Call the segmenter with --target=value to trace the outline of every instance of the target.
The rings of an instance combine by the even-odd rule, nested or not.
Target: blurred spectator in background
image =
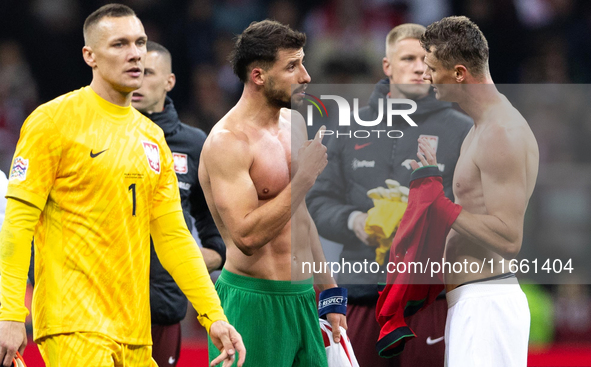
[[[189,60],[192,66],[204,63],[211,63],[213,60],[213,41],[215,38],[216,32],[214,28],[212,16],[213,12],[213,1],[209,0],[190,0],[187,13],[187,22],[185,31],[187,35],[191,35],[187,39],[187,47]]]
[[[0,169],[8,172],[10,166],[11,158],[18,140],[20,128],[26,117],[38,105],[37,85],[31,73],[30,68],[23,55],[21,46],[16,40],[7,40],[0,43],[0,143]]]
[[[403,22],[403,17],[396,6],[386,3],[370,1],[366,2],[351,0],[330,0],[307,15],[304,21],[304,29],[310,36],[310,42],[307,48],[307,54],[315,56],[307,58],[307,68],[317,83],[372,83],[377,79],[381,78],[381,69],[374,61],[381,58],[385,51],[383,39],[383,35],[388,33],[392,26]],[[334,76],[331,70],[348,64],[357,66],[347,69],[348,78],[331,79],[326,75]]]
[[[192,92],[193,100],[191,104],[192,108],[182,114],[181,119],[190,125],[197,127],[208,133],[211,129],[230,109],[230,105],[218,83],[216,67],[210,64],[204,64],[196,67],[193,71],[191,79],[192,81]]]
[[[290,26],[290,27],[294,29],[298,29],[300,25],[300,13],[298,7],[294,3],[287,0],[277,0],[270,3],[268,13],[268,18]]]
[[[14,40],[10,40],[0,43],[0,128],[4,128],[16,133],[18,133],[23,122],[27,115],[36,107],[38,102],[37,91],[37,85],[31,74],[29,66],[24,57],[20,44]]]
[[[591,343],[591,297],[588,285],[580,284],[561,284],[556,287],[555,314],[555,342],[560,343],[576,344]]]

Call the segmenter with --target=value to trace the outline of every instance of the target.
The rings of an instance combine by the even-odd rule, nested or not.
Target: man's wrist
[[[207,317],[201,317],[201,315],[198,315],[198,320],[206,330],[209,335],[209,333],[212,325],[219,321],[222,321],[226,323],[230,323],[229,322],[227,318],[223,312],[219,315],[216,311],[211,318],[210,320],[208,315],[203,315]]]
[[[346,315],[347,305],[347,289],[339,287],[334,287],[321,292],[319,296],[319,300],[318,307],[319,317],[325,318],[325,315],[332,313],[338,313]]]

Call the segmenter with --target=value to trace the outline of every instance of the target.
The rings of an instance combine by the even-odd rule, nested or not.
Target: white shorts
[[[448,311],[445,332],[446,349],[445,354],[445,367],[527,367],[528,344],[530,324],[530,313],[526,297],[515,277],[505,279],[491,280],[463,285],[447,293]]]

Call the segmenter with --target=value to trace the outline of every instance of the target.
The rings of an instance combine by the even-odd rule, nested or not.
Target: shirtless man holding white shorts
[[[514,275],[508,272],[510,260],[518,255],[522,243],[525,211],[534,188],[538,172],[539,154],[536,140],[528,124],[523,117],[495,87],[488,68],[488,43],[479,28],[466,17],[448,17],[430,25],[420,41],[426,51],[424,79],[433,83],[437,99],[456,102],[475,122],[464,141],[454,175],[453,185],[455,202],[464,208],[452,226],[446,242],[445,261],[451,263],[484,263],[483,273],[460,272],[447,272],[444,277],[449,308],[445,334],[446,350],[446,365],[450,367],[467,366],[526,366],[530,318],[527,300]],[[426,140],[419,139],[419,159],[424,166],[437,164],[435,152]],[[413,168],[419,168],[418,162],[412,162]]]

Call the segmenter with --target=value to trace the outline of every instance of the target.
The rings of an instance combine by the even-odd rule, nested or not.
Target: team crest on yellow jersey
[[[146,142],[142,142],[145,153],[148,160],[149,165],[152,170],[158,174],[160,173],[160,165],[159,148],[157,144],[150,142]]]

